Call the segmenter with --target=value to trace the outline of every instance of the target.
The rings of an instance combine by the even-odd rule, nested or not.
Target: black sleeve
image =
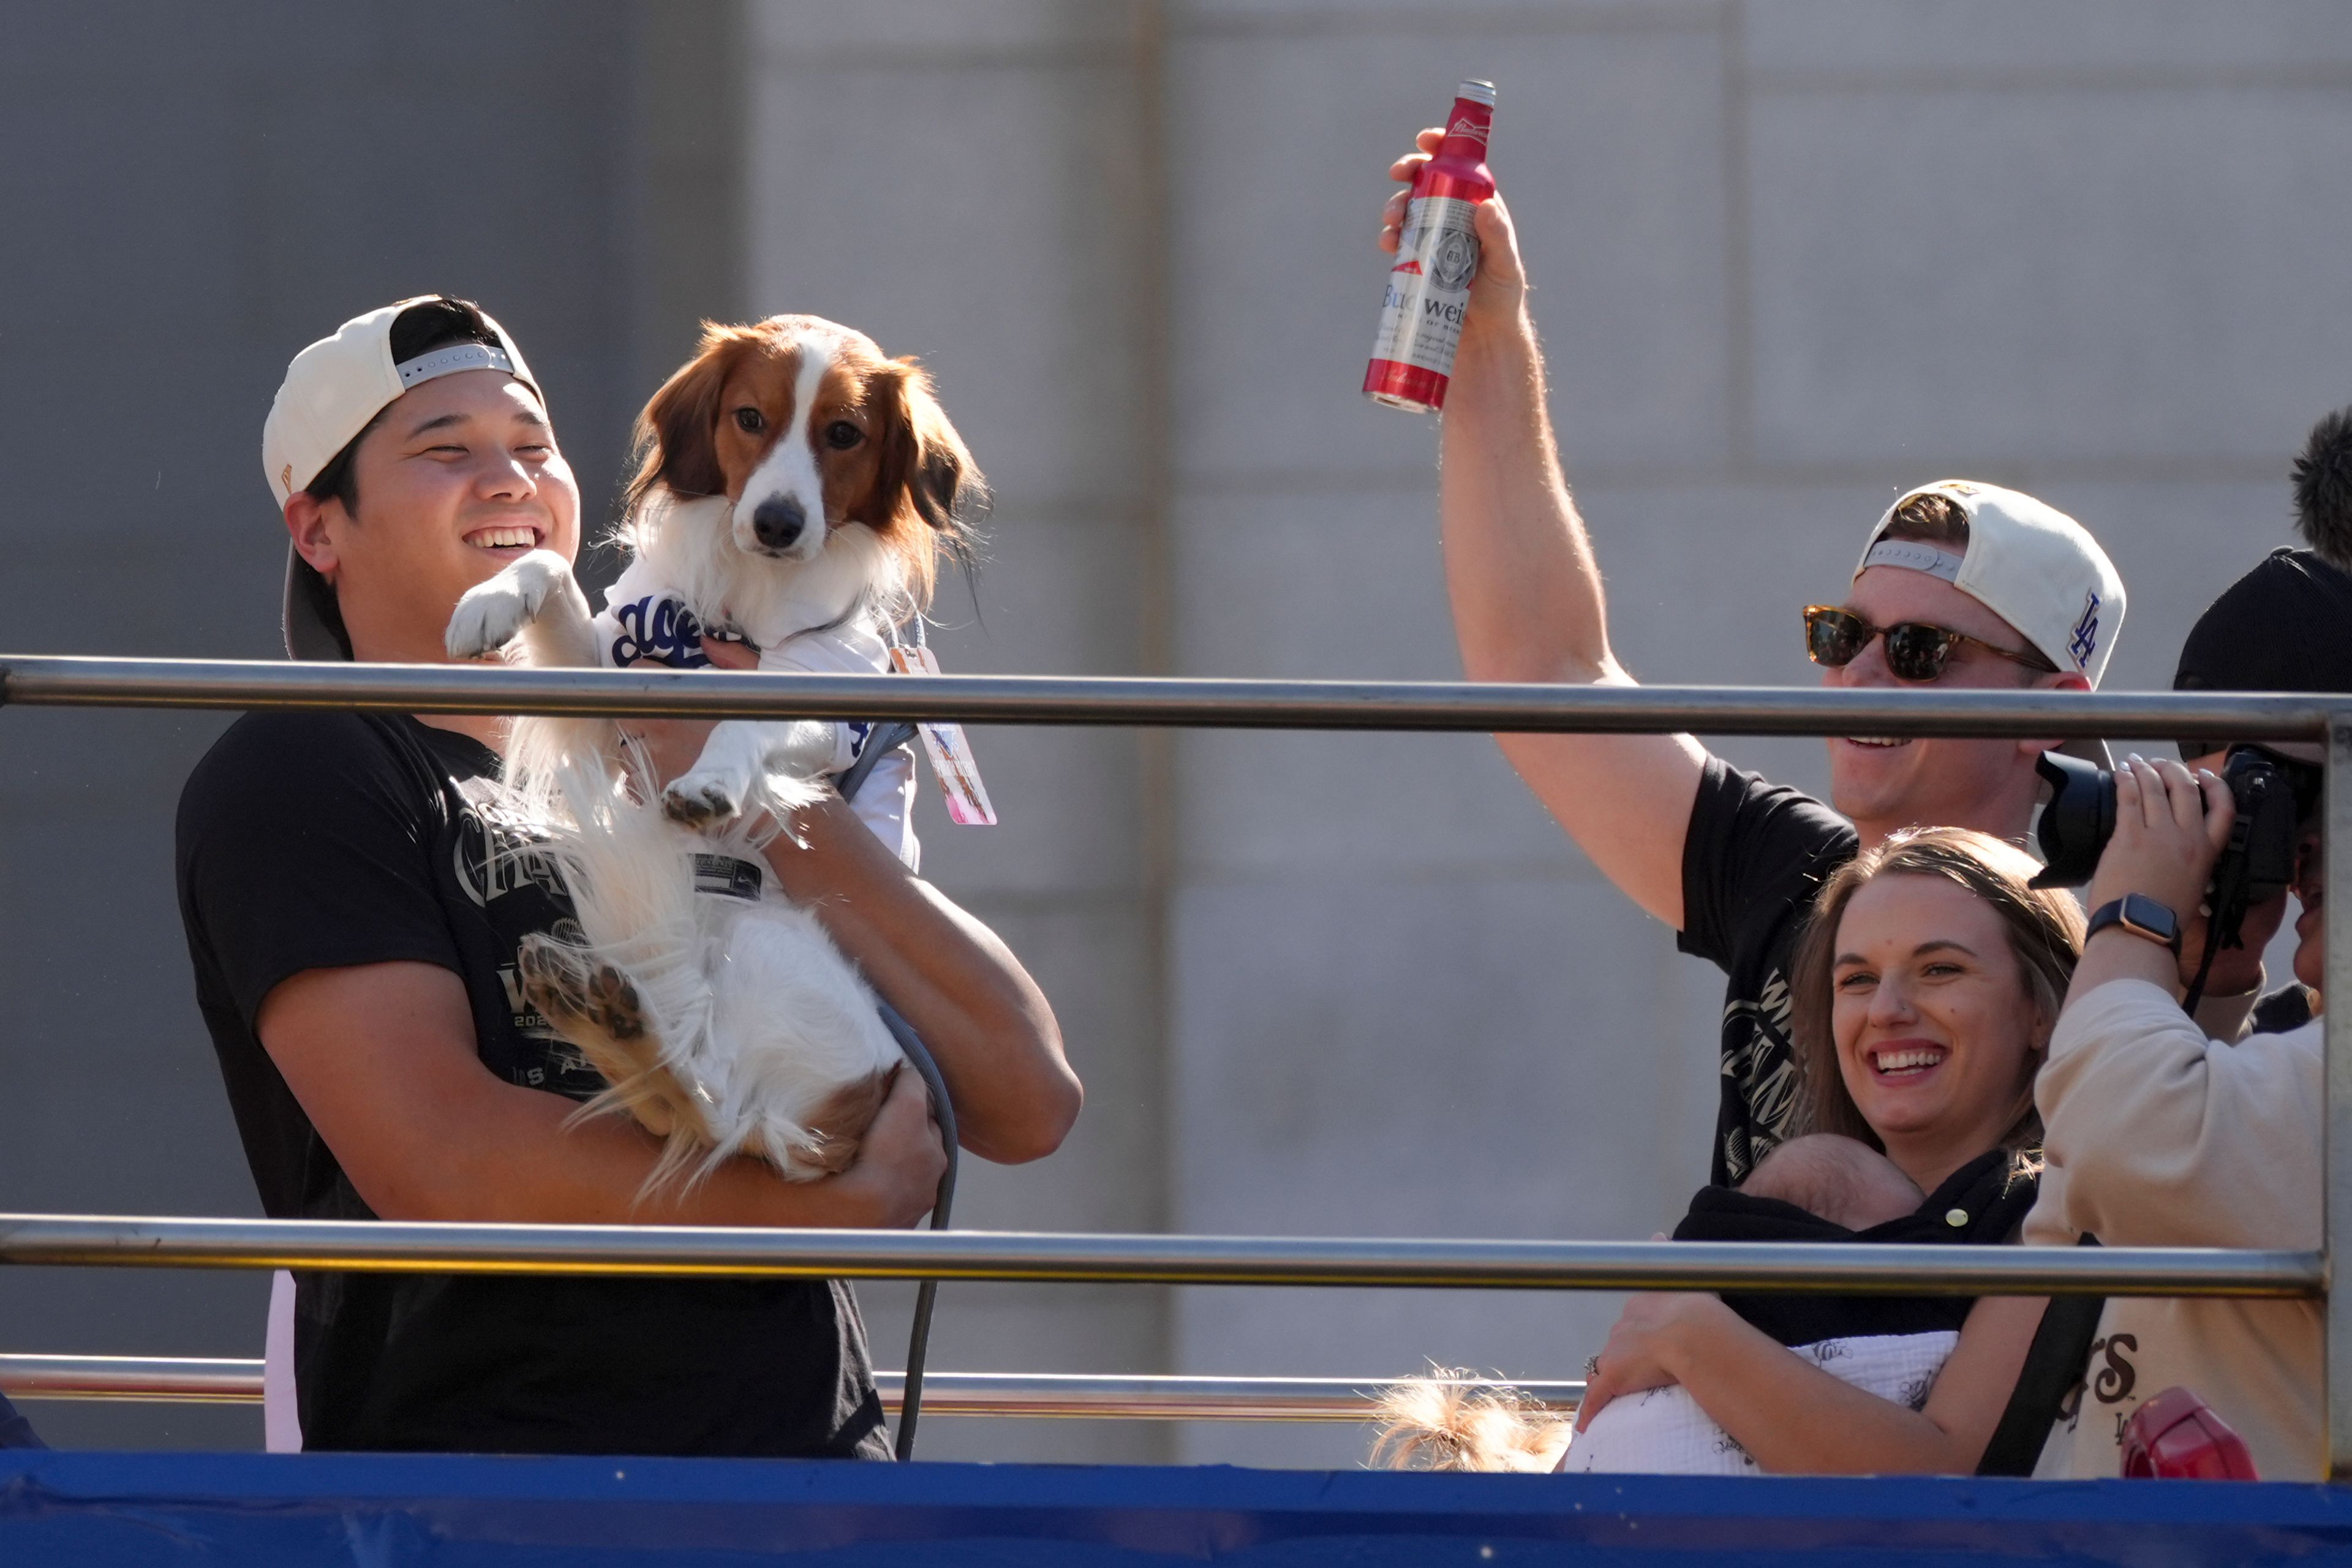
[[[433,784],[397,752],[377,722],[357,715],[289,713],[248,716],[230,730],[195,769],[183,793],[177,824],[177,869],[184,917],[200,967],[208,962],[247,1030],[270,989],[302,970],[414,960],[458,970],[460,954],[436,898],[431,858]]]
[[[2298,983],[2291,982],[2286,985],[2259,999],[2251,1011],[2251,1034],[2277,1034],[2289,1033],[2308,1024],[2316,1015],[2312,1008],[2312,994]]]
[[[1709,756],[1686,831],[1683,863],[1684,925],[1677,942],[1681,952],[1729,967],[1738,933],[1754,911],[1777,914],[1791,903],[1809,900],[1823,868],[1852,854],[1857,837],[1851,825],[1823,804],[1792,788],[1779,786]]]

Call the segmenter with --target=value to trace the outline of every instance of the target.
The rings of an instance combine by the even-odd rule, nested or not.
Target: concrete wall
[[[761,5],[750,232],[756,306],[834,310],[929,359],[1002,492],[982,625],[945,638],[957,668],[1116,672],[1150,666],[1150,626],[1168,617],[1167,668],[1191,675],[1448,678],[1457,674],[1435,550],[1433,427],[1357,397],[1381,268],[1370,246],[1385,165],[1465,74],[1499,81],[1495,156],[1536,276],[1563,447],[1609,576],[1620,651],[1648,679],[1807,683],[1794,611],[1839,590],[1863,531],[1902,487],[1954,472],[2025,487],[2084,519],[2111,548],[2133,591],[2114,685],[2164,686],[2185,624],[2216,588],[2288,534],[2284,459],[2312,418],[2352,392],[2336,295],[2352,140],[2352,18],[2328,4],[1568,4],[1467,7],[1357,0],[1215,0],[1129,6],[908,0],[856,7]],[[987,835],[933,827],[934,874],[1010,931],[1055,993],[1095,1097],[1073,1150],[1037,1170],[992,1176],[972,1223],[1165,1223],[1184,1232],[1643,1237],[1703,1180],[1720,981],[1600,881],[1482,740],[1190,733],[1175,740],[1167,875],[1135,857],[1157,782],[1118,738],[989,731],[978,739],[1008,826]],[[1373,1376],[1441,1362],[1570,1377],[1614,1313],[1606,1298],[1181,1290],[1164,1324],[1131,1292],[1075,1331],[1062,1293],[970,1289],[942,1305],[942,1364]],[[1160,1440],[1173,1457],[1344,1465],[1363,1453],[1354,1429],[1193,1427]],[[940,1451],[1089,1457],[1132,1435],[939,1425]],[[1726,754],[1804,784],[1823,780],[1817,742],[1725,742]],[[1166,463],[1164,574],[1139,473]]]
[[[950,669],[1448,678],[1456,671],[1435,552],[1433,427],[1357,397],[1382,268],[1370,247],[1384,165],[1465,73],[1500,81],[1495,154],[1537,275],[1562,441],[1610,580],[1621,651],[1646,679],[1804,682],[1794,608],[1837,589],[1864,526],[1902,485],[1955,471],[2025,487],[2077,513],[2106,540],[2134,590],[2115,684],[2163,685],[2187,618],[2287,529],[2284,459],[2314,415],[2347,398],[2336,260],[2351,238],[2352,20],[2335,4],[1814,1],[1451,5],[1401,0],[757,0],[682,6],[16,5],[0,34],[0,447],[16,489],[1,522],[17,647],[267,656],[280,548],[253,458],[259,420],[287,356],[345,314],[404,291],[444,287],[486,299],[530,346],[592,496],[608,493],[629,415],[704,315],[815,310],[926,358],[1000,495],[976,604],[950,584],[939,642]],[[1595,877],[1481,740],[989,730],[975,737],[1004,826],[959,830],[925,805],[930,872],[1011,939],[1053,993],[1091,1099],[1066,1152],[1025,1170],[972,1169],[961,1217],[981,1226],[1359,1235],[1646,1236],[1703,1176],[1719,983]],[[19,1002],[0,1045],[0,1208],[250,1214],[254,1200],[189,991],[168,874],[170,804],[214,721],[20,710],[0,715],[0,975]],[[935,1366],[1392,1375],[1431,1358],[1533,1376],[1573,1375],[1612,1310],[1583,1298],[967,1287],[944,1292]],[[26,1270],[0,1279],[0,1350],[252,1354],[259,1343],[257,1280]],[[1355,1430],[935,1423],[924,1446],[938,1455],[1351,1463]],[[258,1421],[198,1407],[41,1406],[43,1428],[70,1444],[248,1444]],[[1727,742],[1729,755],[1817,784],[1815,744]],[[878,1359],[896,1363],[904,1297],[869,1290]],[[513,175],[511,202],[451,199],[484,159]]]

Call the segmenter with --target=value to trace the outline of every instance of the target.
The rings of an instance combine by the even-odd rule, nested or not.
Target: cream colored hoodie
[[[2284,1035],[2254,1035],[2233,1046],[2207,1039],[2164,989],[2139,980],[2116,980],[2076,1000],[2060,1019],[2034,1092],[2046,1129],[2047,1169],[2023,1235],[2028,1245],[2069,1246],[2086,1231],[2109,1246],[2317,1248],[2322,1225],[2322,1022]],[[2118,1474],[2122,1426],[2143,1400],[2177,1384],[2191,1389],[2244,1438],[2263,1479],[2318,1479],[2323,1323],[2317,1305],[2307,1302],[2109,1299],[2085,1376],[2042,1454],[2037,1476],[2090,1478]]]

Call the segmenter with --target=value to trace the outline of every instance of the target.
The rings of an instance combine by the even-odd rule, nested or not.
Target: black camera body
[[[2242,921],[2249,907],[2293,884],[2300,820],[2318,799],[2320,771],[2249,743],[2230,748],[2221,773],[2237,810],[2230,839],[2216,863],[2207,899],[2214,938],[2207,951],[2242,946]],[[2036,769],[2053,788],[2035,833],[2046,868],[2031,883],[2035,888],[2074,887],[2088,882],[2116,826],[2116,797],[2113,773],[2058,752],[2043,752]]]

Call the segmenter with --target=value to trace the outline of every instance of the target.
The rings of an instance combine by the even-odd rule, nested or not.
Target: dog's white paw
[[[741,781],[731,777],[722,769],[696,768],[669,784],[664,791],[663,809],[666,816],[685,826],[698,830],[729,822],[741,814],[747,791]]]
[[[488,581],[467,591],[458,602],[445,637],[446,648],[453,659],[478,658],[503,647],[536,620],[543,607],[570,575],[570,567],[557,552],[542,550],[530,552]]]

